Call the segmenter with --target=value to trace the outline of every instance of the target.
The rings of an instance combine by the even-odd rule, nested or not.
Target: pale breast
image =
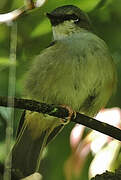
[[[107,47],[104,42],[96,36],[91,33],[86,32],[74,38],[69,38],[62,41],[58,41],[52,46],[48,48],[40,55],[34,60],[34,63],[28,73],[25,87],[27,92],[31,98],[44,102],[56,104],[65,104],[72,107],[75,111],[82,111],[87,114],[94,115],[102,107],[106,104],[108,100],[112,93],[113,86],[115,79],[115,70],[113,62]],[[112,89],[110,87],[112,83]]]

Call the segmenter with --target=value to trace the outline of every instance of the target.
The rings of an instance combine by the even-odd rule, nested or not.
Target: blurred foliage
[[[76,5],[86,12],[88,12],[93,24],[94,30],[108,45],[117,66],[118,76],[118,85],[116,93],[111,99],[108,106],[117,106],[121,107],[121,99],[120,95],[121,89],[121,34],[121,5],[120,0],[71,0],[58,0],[60,1],[52,0],[47,0],[43,7],[35,9],[18,18],[17,20],[18,24],[18,37],[17,54],[17,62],[16,69],[17,67],[16,80],[16,96],[21,96],[22,94],[23,85],[22,80],[24,79],[24,75],[35,55],[39,54],[41,50],[48,46],[51,41],[52,37],[51,27],[49,21],[45,15],[45,13],[50,11],[59,6],[70,4]],[[72,128],[72,123],[70,126],[66,127],[56,139],[56,140],[51,143],[49,147],[48,155],[43,162],[42,171],[46,180],[60,180],[64,179],[63,170],[63,164],[70,152],[69,145],[69,135]],[[12,65],[9,61],[10,41],[10,37],[11,29],[10,25],[0,24],[0,96],[7,96],[8,90],[8,77],[9,67]],[[4,13],[9,12],[24,5],[24,1],[18,0],[5,0],[0,2],[0,13]],[[5,112],[5,109],[0,109],[0,140],[4,143],[6,122],[6,118],[1,111]],[[15,134],[15,130],[17,126],[20,117],[21,111],[17,110],[16,109],[15,114],[14,136]],[[87,180],[87,172],[89,164],[90,158],[89,157],[85,166],[82,177],[83,180]],[[3,144],[0,144],[0,154],[2,154],[1,151],[5,152]],[[4,156],[0,155],[2,161]]]
[[[118,169],[114,172],[116,173],[108,172],[108,171],[100,175],[95,175],[97,176],[91,179],[92,180],[120,180],[121,178],[121,168]]]

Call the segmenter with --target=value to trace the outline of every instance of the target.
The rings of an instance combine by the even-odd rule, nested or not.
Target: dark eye
[[[80,21],[80,20],[77,15],[73,14],[68,14],[70,15],[65,15],[60,17],[64,20],[73,20],[76,24],[76,22]]]
[[[72,18],[76,24],[77,21],[78,23],[79,21],[80,20],[78,16],[74,14],[72,14],[71,16],[71,20]]]

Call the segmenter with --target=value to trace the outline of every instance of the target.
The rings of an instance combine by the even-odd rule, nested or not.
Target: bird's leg
[[[69,123],[72,117],[75,118],[76,117],[76,113],[72,108],[67,105],[62,105],[60,106],[68,110],[69,114],[68,117],[67,117],[63,119],[61,119],[62,123],[65,125]]]

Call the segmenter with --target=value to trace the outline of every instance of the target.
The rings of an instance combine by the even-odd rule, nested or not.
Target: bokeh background
[[[107,107],[121,107],[121,1],[119,0],[58,0],[47,0],[45,4],[41,8],[37,8],[28,12],[27,14],[22,16],[17,19],[18,28],[17,41],[17,48],[16,81],[16,97],[22,97],[23,81],[26,72],[30,64],[33,60],[35,56],[48,46],[52,39],[52,35],[50,22],[45,15],[45,13],[50,11],[59,6],[70,4],[76,5],[88,13],[93,25],[94,32],[106,42],[114,59],[117,68],[118,76],[118,85],[117,90],[115,94],[110,100]],[[64,163],[67,159],[71,152],[69,139],[72,128],[75,124],[69,124],[48,147],[46,152],[45,157],[42,163],[42,173],[45,180],[64,180]],[[8,92],[8,88],[9,68],[11,64],[9,60],[10,52],[10,40],[11,26],[4,24],[0,24],[0,96],[7,96]],[[3,163],[5,158],[5,144],[6,116],[7,116],[5,108],[0,108],[0,162]],[[9,12],[20,7],[24,5],[24,0],[5,0],[0,2],[0,14]],[[91,153],[86,157],[86,161],[81,174],[78,179],[83,180],[88,180],[88,170],[92,157]],[[14,129],[14,138],[19,121],[21,114],[21,110],[15,110]]]

